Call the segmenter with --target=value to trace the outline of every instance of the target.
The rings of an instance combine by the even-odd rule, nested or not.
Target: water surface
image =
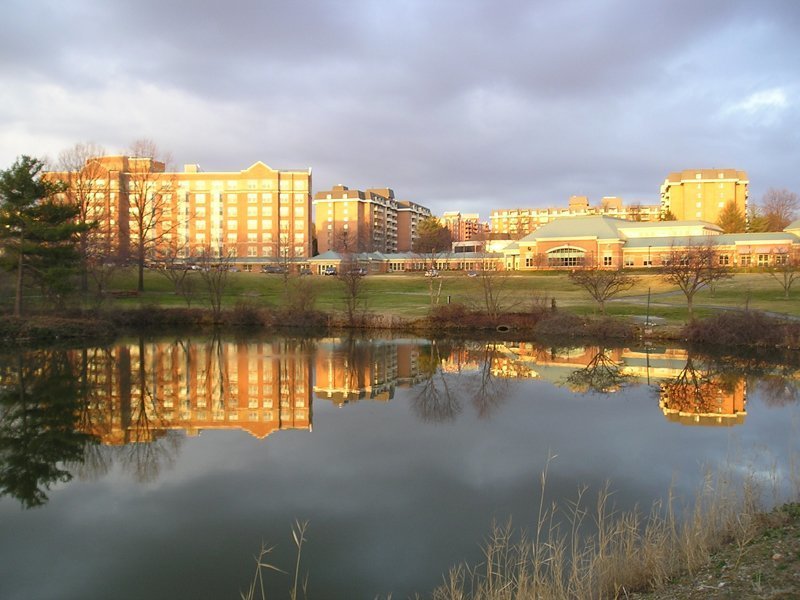
[[[238,598],[254,572],[253,556],[264,542],[275,548],[267,560],[287,571],[293,570],[292,523],[309,521],[302,560],[310,598],[347,599],[429,592],[454,563],[480,561],[480,546],[494,521],[532,527],[541,493],[540,476],[550,456],[546,498],[573,499],[580,484],[596,491],[610,480],[617,507],[647,506],[673,484],[679,495],[689,500],[705,466],[731,461],[766,480],[789,469],[797,418],[798,367],[758,359],[715,359],[677,348],[545,347],[526,342],[454,343],[404,339],[237,338],[124,339],[110,347],[36,350],[0,355],[0,492],[0,598]],[[272,571],[267,578],[273,597],[285,597],[290,578]]]

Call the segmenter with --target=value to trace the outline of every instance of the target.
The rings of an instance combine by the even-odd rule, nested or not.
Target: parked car
[[[436,269],[430,269],[425,271],[425,277],[438,277],[440,272]]]
[[[473,270],[471,270],[467,272],[467,276],[470,277],[476,277],[478,276],[478,272]]]
[[[311,269],[307,267],[304,267],[299,270],[299,274],[302,275],[312,275],[313,273]]]
[[[337,271],[335,267],[327,267],[322,271],[323,275],[329,276],[333,276],[337,275]]]
[[[352,274],[361,276],[365,276],[367,273],[366,269],[361,267],[356,267],[358,268],[353,268],[348,271],[349,274]]]
[[[284,274],[288,272],[287,267],[280,265],[262,265],[262,272],[268,274]]]

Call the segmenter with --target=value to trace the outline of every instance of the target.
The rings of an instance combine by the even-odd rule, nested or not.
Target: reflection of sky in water
[[[589,484],[593,492],[610,479],[618,506],[647,505],[653,497],[662,495],[676,476],[679,494],[689,495],[705,463],[719,464],[729,455],[746,464],[788,454],[797,419],[797,407],[766,407],[755,393],[748,397],[746,424],[738,427],[686,427],[667,421],[659,408],[656,392],[641,385],[614,394],[581,396],[543,381],[512,381],[505,400],[485,419],[479,419],[469,391],[462,390],[462,411],[455,420],[443,423],[420,422],[411,405],[417,389],[398,388],[390,403],[364,401],[338,408],[326,401],[314,401],[313,431],[278,431],[261,441],[237,431],[208,432],[183,440],[174,463],[150,483],[137,484],[117,467],[96,481],[75,481],[55,487],[45,508],[23,511],[9,497],[0,501],[0,595],[4,598],[234,598],[252,576],[252,559],[262,540],[279,547],[270,558],[286,570],[292,570],[290,527],[294,519],[310,519],[304,564],[310,572],[310,598],[369,598],[391,592],[397,598],[430,590],[455,562],[480,559],[479,546],[494,519],[504,523],[511,515],[518,527],[532,526],[539,497],[539,476],[549,453],[557,455],[550,466],[548,497],[574,498],[579,484]],[[289,578],[268,575],[278,594],[289,587]]]

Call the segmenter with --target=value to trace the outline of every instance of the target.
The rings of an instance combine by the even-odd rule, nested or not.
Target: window
[[[258,207],[256,206],[248,206],[247,209],[247,216],[258,216]]]
[[[206,212],[205,207],[201,206],[195,208],[195,217],[204,217],[206,216]]]
[[[525,266],[528,267],[533,267],[534,265],[534,259],[531,257],[526,257],[525,262]]]
[[[280,216],[283,217],[287,217],[289,214],[289,207],[285,206],[281,206],[279,212]]]
[[[247,249],[247,256],[250,257],[256,257],[257,255],[257,247],[255,246],[248,246]]]
[[[295,203],[303,203],[305,200],[305,195],[303,194],[294,194],[294,199]]]
[[[624,260],[624,266],[627,267],[633,267],[635,263],[633,258],[631,257],[625,257]]]
[[[719,265],[722,266],[728,266],[730,262],[730,258],[729,255],[728,255],[723,254],[719,255]]]
[[[206,221],[204,220],[196,220],[195,223],[195,228],[199,230],[202,230],[206,228]]]
[[[255,219],[248,219],[247,222],[247,229],[250,230],[254,230],[258,229],[258,221]]]
[[[304,213],[304,208],[301,206],[296,206],[294,209],[294,215],[297,217],[302,217]]]
[[[236,189],[237,187],[237,181],[235,180],[228,180],[227,183],[227,188],[230,189]]]
[[[774,264],[777,265],[788,265],[789,263],[789,258],[788,254],[777,254],[774,258]]]
[[[752,257],[749,255],[744,255],[740,256],[740,265],[743,266],[750,266],[752,263]]]
[[[248,193],[247,196],[247,200],[248,204],[253,204],[257,203],[258,199],[258,195],[254,193]]]
[[[767,266],[769,263],[769,254],[758,254],[757,257],[757,265],[760,266]]]
[[[227,213],[229,217],[236,217],[237,215],[238,210],[236,206],[229,206],[227,210]]]
[[[235,220],[228,220],[227,225],[227,229],[229,229],[233,230],[238,229],[238,222]]]
[[[585,252],[583,249],[571,247],[564,247],[551,250],[547,254],[547,260],[548,266],[559,267],[569,267],[582,266],[585,261]]]
[[[612,266],[613,261],[613,257],[611,256],[604,256],[603,259],[603,266]]]
[[[262,219],[261,224],[262,229],[267,230],[271,230],[273,225],[272,219]]]

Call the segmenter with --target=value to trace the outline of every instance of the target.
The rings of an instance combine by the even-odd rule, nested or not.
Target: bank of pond
[[[243,303],[230,310],[216,312],[205,309],[181,309],[152,306],[141,308],[68,312],[59,314],[47,312],[19,317],[5,316],[0,323],[0,339],[10,343],[27,344],[59,340],[108,339],[131,332],[174,330],[235,330],[286,332],[308,335],[323,335],[339,331],[367,332],[375,331],[432,336],[446,335],[463,337],[507,335],[511,337],[523,335],[542,338],[553,337],[575,339],[675,341],[727,348],[742,347],[800,350],[800,320],[755,310],[720,310],[715,316],[691,320],[683,325],[667,325],[660,319],[649,317],[616,317],[601,315],[582,315],[556,308],[555,304],[519,312],[505,312],[492,315],[470,309],[460,304],[447,304],[435,307],[425,318],[409,319],[367,312],[348,315],[311,310],[269,309]]]

